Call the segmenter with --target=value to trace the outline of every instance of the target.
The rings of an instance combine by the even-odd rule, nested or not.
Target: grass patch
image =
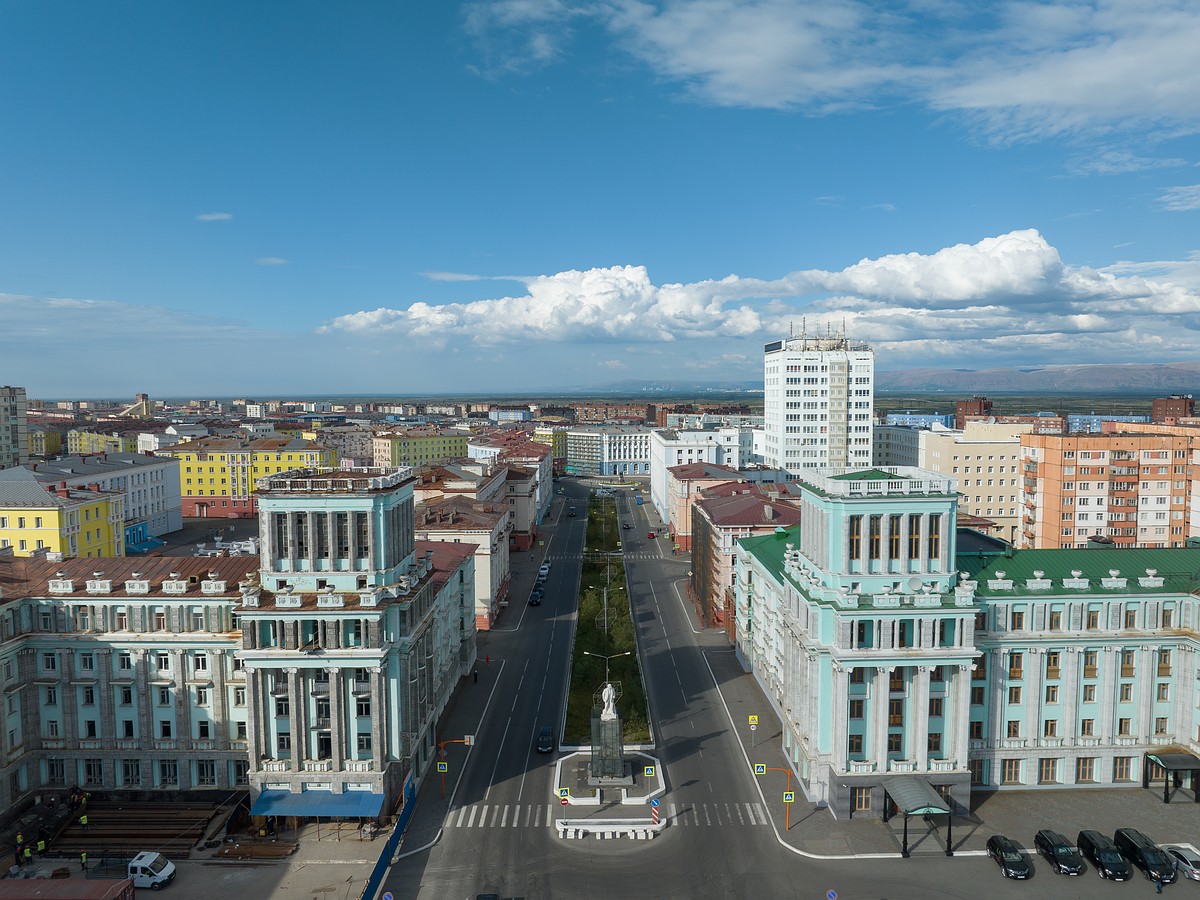
[[[650,740],[647,706],[643,689],[623,562],[616,549],[620,534],[614,501],[609,498],[593,498],[589,505],[586,548],[581,573],[578,615],[566,716],[565,741],[571,744],[591,744],[591,710],[605,679],[605,657],[630,651],[630,655],[612,658],[608,664],[610,680],[620,683],[621,694],[616,705],[622,720],[625,743],[644,743]],[[608,585],[607,634],[604,629],[604,587]],[[585,655],[585,650],[598,656]]]

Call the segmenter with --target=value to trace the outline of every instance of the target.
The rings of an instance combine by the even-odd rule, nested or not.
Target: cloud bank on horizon
[[[872,343],[891,367],[922,362],[989,364],[1044,359],[1049,351],[1057,361],[1125,361],[1133,348],[1168,358],[1194,357],[1196,346],[1179,340],[1179,328],[1200,330],[1200,286],[1174,282],[1162,263],[1153,273],[1069,266],[1037,230],[1029,229],[948,247],[931,254],[905,253],[866,259],[838,271],[807,269],[769,280],[731,276],[687,284],[654,284],[646,267],[631,264],[523,278],[527,293],[459,303],[415,303],[405,308],[384,307],[340,315],[318,328],[319,333],[372,338],[407,335],[441,346],[460,340],[483,346],[565,343],[637,345],[779,337],[806,317],[810,329],[832,327]]]

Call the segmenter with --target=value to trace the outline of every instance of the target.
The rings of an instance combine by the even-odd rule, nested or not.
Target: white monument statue
[[[615,691],[611,683],[606,682],[602,691],[602,698],[604,705],[600,717],[601,721],[612,721],[617,719],[617,713],[615,707]]]

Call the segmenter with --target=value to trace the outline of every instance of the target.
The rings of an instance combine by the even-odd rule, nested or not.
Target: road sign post
[[[560,805],[564,807],[568,806],[570,802],[568,796],[564,796],[560,798]]]
[[[660,824],[660,802],[657,797],[650,800],[652,824],[656,825]]]

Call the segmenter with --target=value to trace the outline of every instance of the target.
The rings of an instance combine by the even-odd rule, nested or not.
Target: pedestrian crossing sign
[[[754,714],[748,715],[748,724],[753,725],[758,725],[758,715]]]
[[[794,803],[795,799],[795,793],[792,791],[788,791],[783,793],[783,803]]]
[[[765,764],[754,764],[753,768],[755,775],[764,775],[766,770]]]
[[[446,773],[448,770],[448,763],[444,762],[437,762],[437,771],[441,773]]]
[[[569,798],[570,794],[570,789],[566,787],[559,787],[558,790],[558,796],[562,798]]]
[[[651,778],[655,777],[656,770],[654,766],[644,766],[644,776],[647,778]]]

